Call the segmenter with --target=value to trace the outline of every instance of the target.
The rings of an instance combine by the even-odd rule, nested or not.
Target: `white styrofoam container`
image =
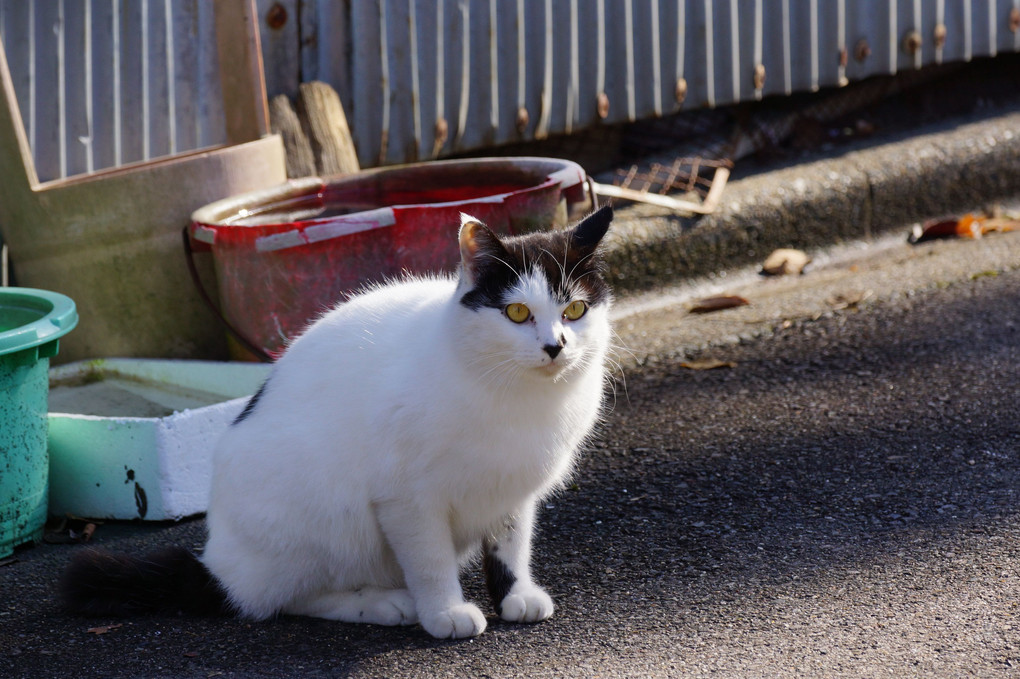
[[[50,370],[49,452],[50,460],[49,514],[114,519],[174,520],[207,510],[213,450],[218,438],[269,374],[270,365],[177,360],[102,359],[58,366]]]

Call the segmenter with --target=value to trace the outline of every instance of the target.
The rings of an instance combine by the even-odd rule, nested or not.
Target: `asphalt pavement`
[[[739,270],[710,286],[623,300],[616,323],[621,349],[612,407],[597,441],[586,450],[572,486],[545,505],[535,552],[536,572],[559,604],[556,616],[544,623],[524,627],[495,621],[479,639],[437,642],[418,628],[389,629],[288,617],[266,622],[169,617],[105,620],[73,618],[59,611],[52,591],[59,571],[79,546],[44,544],[17,552],[15,562],[0,568],[0,673],[4,676],[214,677],[283,676],[425,677],[608,676],[1009,676],[1020,669],[1020,421],[1016,416],[1020,378],[1020,233],[910,246],[899,238],[819,252],[817,264],[802,276],[767,280]],[[204,521],[195,518],[175,524],[113,523],[100,526],[92,542],[109,550],[137,552],[168,543],[201,547]],[[691,301],[702,293],[741,294],[750,304],[710,314],[690,314]],[[473,571],[464,576],[469,597],[485,601],[481,578]],[[698,371],[708,358],[730,367]]]
[[[572,485],[543,507],[535,550],[535,576],[548,587],[559,608],[551,621],[522,627],[490,619],[490,627],[479,639],[443,643],[419,629],[358,626],[288,616],[259,624],[235,619],[141,616],[132,620],[74,618],[59,611],[53,585],[78,545],[44,544],[20,550],[0,569],[0,677],[1011,676],[1020,671],[1020,233],[907,245],[907,213],[899,225],[873,222],[865,234],[833,232],[847,243],[830,248],[759,218],[749,232],[748,196],[760,195],[757,182],[792,181],[791,175],[756,176],[735,184],[712,237],[707,223],[693,226],[641,208],[621,209],[621,231],[633,235],[615,261],[642,265],[628,280],[644,281],[655,272],[657,286],[624,283],[616,316],[618,362],[611,407],[597,440],[585,451]],[[746,263],[762,259],[771,245],[810,245],[815,262],[801,277],[759,278],[754,265],[676,272],[636,253],[663,250],[663,232],[731,242],[714,248],[722,255],[739,248]],[[109,522],[98,527],[92,542],[113,551],[142,552],[167,543],[199,548],[205,538],[201,517],[170,524]],[[979,154],[1011,143],[1012,112],[860,152],[899,156],[903,144],[962,149],[963,129]],[[811,212],[844,188],[813,189],[809,179],[791,184],[778,225],[815,235]],[[958,202],[960,209],[1007,196],[1019,174],[1017,155],[996,163],[980,200]],[[749,304],[708,314],[691,314],[693,300],[712,294],[741,295]],[[479,572],[464,575],[467,596],[486,601]],[[780,170],[818,177],[817,166]],[[867,179],[872,202],[886,190]]]

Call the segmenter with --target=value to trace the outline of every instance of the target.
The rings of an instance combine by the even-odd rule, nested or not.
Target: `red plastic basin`
[[[517,157],[432,162],[375,169],[336,178],[311,177],[290,181],[280,187],[224,199],[193,212],[189,235],[194,249],[212,251],[222,314],[242,336],[272,356],[321,313],[367,283],[391,279],[405,273],[452,271],[460,258],[456,239],[462,211],[479,219],[500,234],[517,234],[563,224],[570,209],[588,201],[584,169],[572,162],[557,159]]]

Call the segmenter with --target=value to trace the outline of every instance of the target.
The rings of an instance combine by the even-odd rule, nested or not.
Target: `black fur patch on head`
[[[579,290],[587,303],[594,306],[607,301],[610,296],[610,290],[603,277],[604,264],[596,251],[612,220],[612,207],[606,206],[582,220],[571,230],[540,232],[501,239],[486,228],[475,229],[473,253],[464,265],[470,272],[474,285],[461,299],[462,305],[475,310],[486,307],[503,308],[505,292],[521,278],[535,271],[541,271],[550,285],[550,294],[565,304],[573,300],[575,290]]]

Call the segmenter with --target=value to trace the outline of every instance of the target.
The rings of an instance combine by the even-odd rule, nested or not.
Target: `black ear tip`
[[[573,234],[573,242],[576,247],[587,248],[595,248],[605,235],[613,218],[613,206],[606,204],[580,221],[575,228]]]
[[[607,229],[614,216],[614,210],[612,205],[607,203],[596,210],[583,220],[586,222],[591,222]]]

